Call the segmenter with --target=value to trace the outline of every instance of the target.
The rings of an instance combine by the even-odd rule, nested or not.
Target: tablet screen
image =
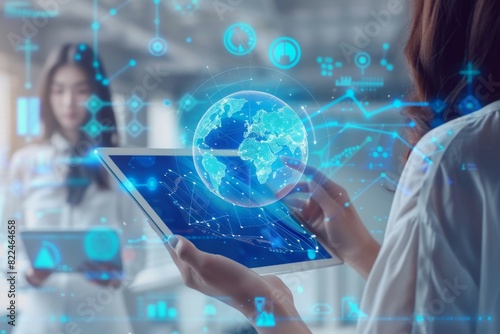
[[[278,201],[265,207],[253,208],[241,207],[228,202],[212,193],[202,182],[196,170],[191,156],[140,156],[110,155],[110,159],[115,163],[128,180],[124,186],[130,193],[137,191],[174,234],[182,235],[190,240],[200,249],[210,253],[223,255],[251,268],[277,265],[333,258],[320,244],[314,236],[300,225],[291,215],[287,207]],[[147,212],[149,208],[143,208]]]

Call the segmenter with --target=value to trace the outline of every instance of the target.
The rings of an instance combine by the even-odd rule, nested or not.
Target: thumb
[[[185,262],[189,265],[194,267],[198,266],[202,256],[203,256],[203,252],[199,251],[190,241],[185,238],[181,236],[175,235],[170,235],[167,240],[169,246],[174,250],[176,254],[179,259]]]

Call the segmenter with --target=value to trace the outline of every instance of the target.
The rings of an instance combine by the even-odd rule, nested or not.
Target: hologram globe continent
[[[287,166],[288,160],[280,157],[290,157],[295,164],[302,162],[302,166],[307,163],[308,145],[306,129],[297,113],[283,101],[270,94],[254,91],[242,91],[229,95],[212,105],[198,123],[193,140],[193,158],[196,169],[203,183],[215,194],[229,203],[244,207],[262,207],[275,202],[283,197],[295,186],[302,176],[302,170],[293,169]]]

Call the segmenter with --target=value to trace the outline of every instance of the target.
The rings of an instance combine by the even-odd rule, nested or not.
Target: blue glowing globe
[[[196,169],[203,183],[215,194],[229,203],[244,207],[262,207],[275,202],[285,196],[297,183],[302,175],[302,170],[289,168],[286,164],[293,163],[298,165],[307,163],[308,147],[306,130],[299,116],[285,102],[270,94],[254,91],[242,91],[229,95],[212,105],[198,123],[193,140],[193,158]],[[280,157],[289,157],[294,159],[289,161]]]

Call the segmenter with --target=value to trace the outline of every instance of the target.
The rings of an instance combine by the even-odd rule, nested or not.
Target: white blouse
[[[15,334],[34,333],[34,328],[36,333],[129,333],[131,329],[123,298],[123,288],[116,290],[110,290],[89,282],[79,273],[55,273],[50,275],[40,288],[32,287],[24,281],[24,272],[30,265],[21,245],[20,230],[52,229],[77,230],[86,229],[96,225],[107,225],[116,228],[121,238],[122,251],[124,266],[124,286],[128,286],[139,271],[143,268],[145,261],[145,251],[142,236],[146,218],[140,210],[110,176],[111,189],[101,190],[94,182],[88,187],[80,204],[73,207],[66,202],[67,190],[65,182],[70,154],[70,143],[59,134],[54,134],[48,142],[30,145],[16,152],[12,159],[10,167],[10,188],[6,195],[3,221],[14,218],[17,224],[18,286],[19,292],[18,307],[20,314],[14,332]],[[102,303],[95,306],[89,304],[88,298],[101,298]]]
[[[459,334],[500,334],[500,100],[476,112],[445,124],[428,133],[415,147],[405,167],[392,207],[382,248],[369,276],[360,309],[366,314],[358,323],[358,333],[403,334],[416,333],[441,334],[448,333]]]

